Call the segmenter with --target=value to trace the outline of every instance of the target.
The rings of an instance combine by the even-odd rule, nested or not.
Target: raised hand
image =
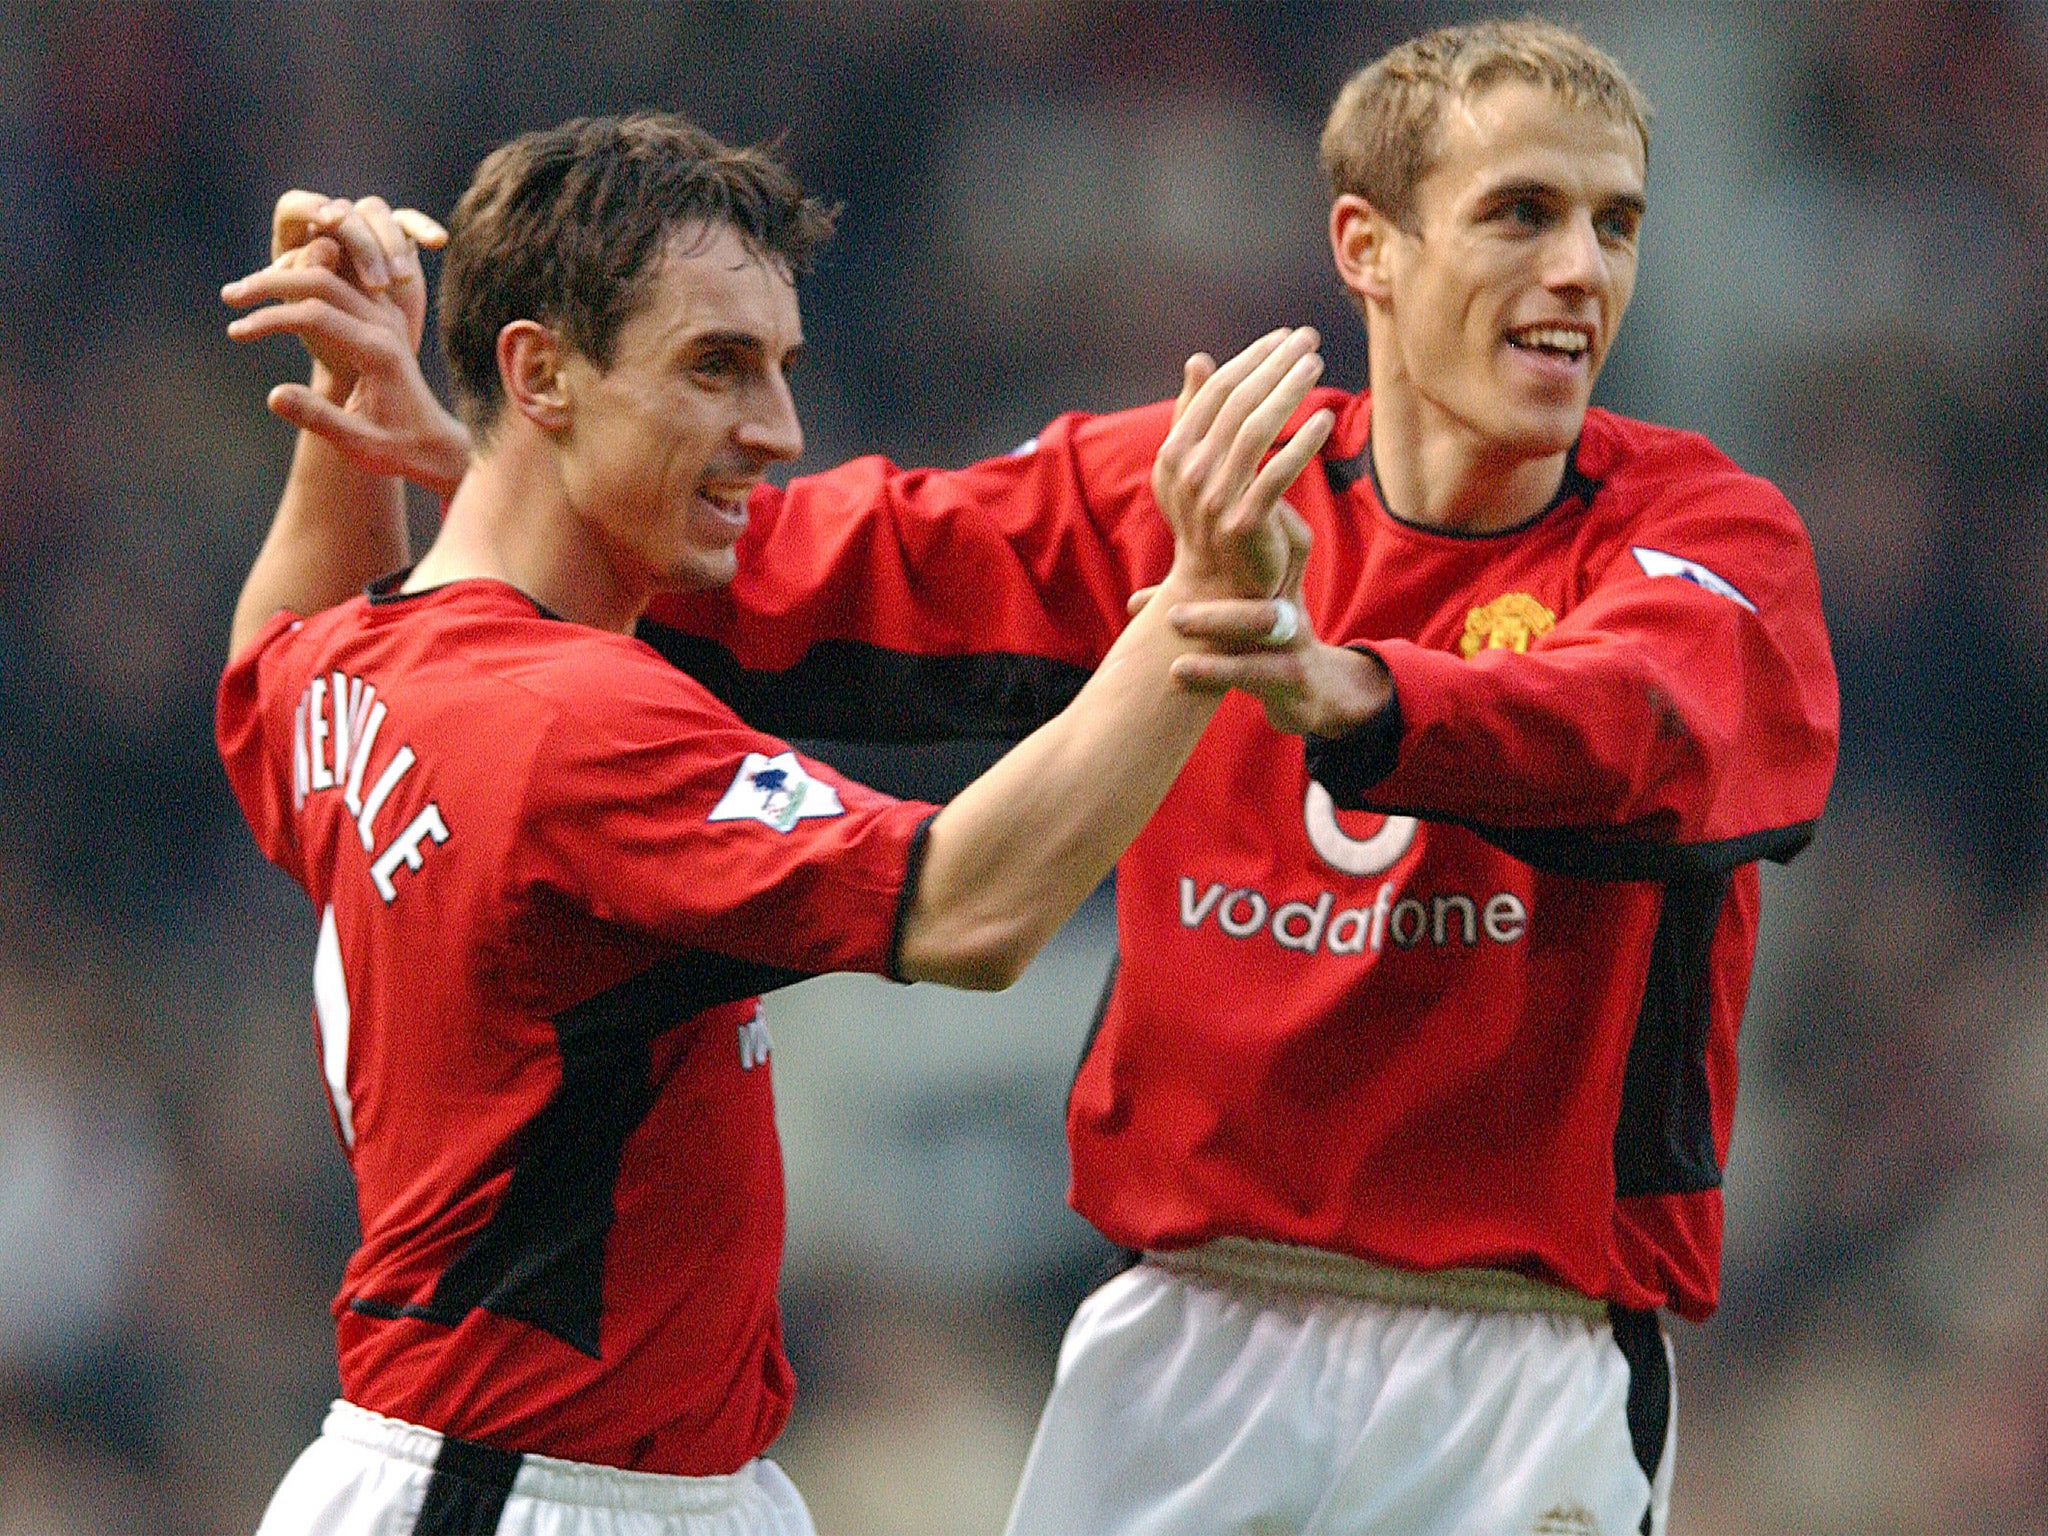
[[[1322,370],[1316,332],[1305,328],[1270,333],[1218,368],[1205,353],[1189,358],[1172,426],[1154,461],[1154,497],[1176,535],[1175,569],[1181,581],[1203,590],[1264,598],[1276,592],[1306,550],[1306,529],[1280,499],[1325,442],[1335,421],[1330,411],[1317,411],[1284,446],[1267,458],[1280,431],[1305,399]]]
[[[1327,439],[1335,419],[1322,410],[1260,468],[1278,433],[1305,398],[1320,369],[1313,331],[1271,332],[1220,368],[1200,353],[1189,360],[1172,430],[1154,463],[1154,491],[1177,535],[1173,603],[1166,616],[1177,632],[1208,647],[1176,658],[1172,675],[1186,686],[1213,695],[1237,688],[1259,698],[1275,730],[1339,736],[1366,722],[1392,695],[1387,672],[1373,655],[1320,642],[1305,609],[1300,585],[1309,548],[1308,528],[1281,496]],[[1150,602],[1158,588],[1144,588],[1131,597],[1133,614]],[[1209,590],[1188,596],[1189,577]]]
[[[426,289],[418,255],[420,244],[446,241],[439,225],[412,210],[391,210],[380,198],[350,201],[293,191],[280,198],[273,224],[273,263],[222,288],[224,301],[252,311],[229,323],[228,334],[238,342],[289,333],[304,343],[315,362],[309,385],[279,384],[268,396],[269,409],[294,425],[327,440],[355,466],[375,475],[400,475],[448,496],[466,471],[471,446],[467,432],[433,395],[418,367],[416,353],[424,322]]]
[[[322,238],[332,240],[347,255],[346,275],[370,297],[390,299],[406,317],[409,343],[416,352],[422,338],[427,295],[418,253],[420,249],[439,249],[447,243],[449,233],[436,221],[413,208],[392,209],[383,198],[344,199],[295,188],[281,195],[273,211],[272,261],[279,264]]]

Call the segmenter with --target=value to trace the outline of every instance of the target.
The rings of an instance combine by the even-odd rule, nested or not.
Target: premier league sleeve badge
[[[730,786],[707,818],[709,822],[756,819],[779,833],[788,833],[800,819],[840,816],[845,811],[834,786],[809,776],[791,752],[786,751],[771,758],[759,753],[748,753]]]

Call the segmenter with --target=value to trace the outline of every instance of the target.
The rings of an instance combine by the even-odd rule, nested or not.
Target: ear
[[[1335,268],[1344,287],[1358,300],[1383,302],[1391,296],[1391,246],[1396,230],[1389,220],[1360,195],[1348,193],[1336,197],[1329,214],[1329,236]]]
[[[504,326],[497,337],[496,358],[501,384],[510,407],[545,430],[560,431],[568,426],[572,417],[563,372],[564,353],[558,338],[550,329],[530,320],[516,320]]]

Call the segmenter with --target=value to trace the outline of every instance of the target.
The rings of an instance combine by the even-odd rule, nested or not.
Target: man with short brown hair
[[[334,1125],[355,1178],[361,1234],[334,1305],[342,1396],[269,1505],[264,1535],[809,1536],[803,1502],[763,1453],[787,1418],[793,1385],[776,1310],[783,1186],[758,993],[834,969],[980,988],[1005,987],[1097,883],[1155,806],[1218,703],[1177,683],[1173,603],[1239,592],[1291,614],[1305,543],[1279,497],[1328,433],[1325,411],[1271,452],[1320,371],[1313,331],[1273,332],[1224,365],[1190,359],[1179,424],[1156,460],[1177,554],[1157,602],[1135,616],[1082,692],[944,808],[890,800],[754,730],[630,634],[654,594],[731,580],[749,490],[803,441],[786,375],[803,342],[795,279],[825,223],[790,175],[764,155],[731,151],[678,118],[582,119],[517,140],[487,160],[455,214],[444,294],[478,449],[424,558],[331,607],[332,570],[307,575],[300,535],[342,514],[374,532],[391,490],[306,441],[238,605],[216,711],[220,756],[260,847],[304,888],[318,916],[314,1008]],[[409,362],[420,275],[402,215],[367,209],[390,302],[348,287],[332,239],[232,286],[237,334],[298,333],[323,357],[321,388],[360,407],[365,342]]]
[[[1759,916],[1758,860],[1796,855],[1823,809],[1839,735],[1834,679],[1806,535],[1784,497],[1692,435],[1590,409],[1590,393],[1633,293],[1645,188],[1647,111],[1621,69],[1571,32],[1527,20],[1447,28],[1398,47],[1344,88],[1326,134],[1332,260],[1368,329],[1370,392],[1311,396],[1338,417],[1319,464],[1289,495],[1315,532],[1299,625],[1260,602],[1184,604],[1175,626],[1222,649],[1175,663],[1198,686],[1240,690],[1118,869],[1119,966],[1069,1096],[1072,1204],[1140,1262],[1089,1297],[1074,1320],[1011,1520],[1011,1536],[1276,1530],[1414,1535],[1664,1530],[1675,1440],[1663,1309],[1700,1321],[1714,1309],[1736,1042]],[[902,472],[871,458],[755,494],[731,587],[653,604],[641,634],[752,717],[797,735],[890,738],[1017,731],[1058,706],[1117,635],[1126,601],[1168,567],[1148,468],[1173,419],[1168,406],[1059,419],[1013,455],[953,472]]]

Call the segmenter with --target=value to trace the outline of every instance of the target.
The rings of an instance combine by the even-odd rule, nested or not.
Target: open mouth
[[[1575,363],[1589,356],[1591,343],[1590,329],[1573,324],[1545,323],[1520,327],[1508,333],[1509,344],[1520,351],[1560,362]]]
[[[743,527],[747,518],[746,504],[751,485],[722,485],[718,486],[700,486],[696,493],[698,502],[720,520]]]

